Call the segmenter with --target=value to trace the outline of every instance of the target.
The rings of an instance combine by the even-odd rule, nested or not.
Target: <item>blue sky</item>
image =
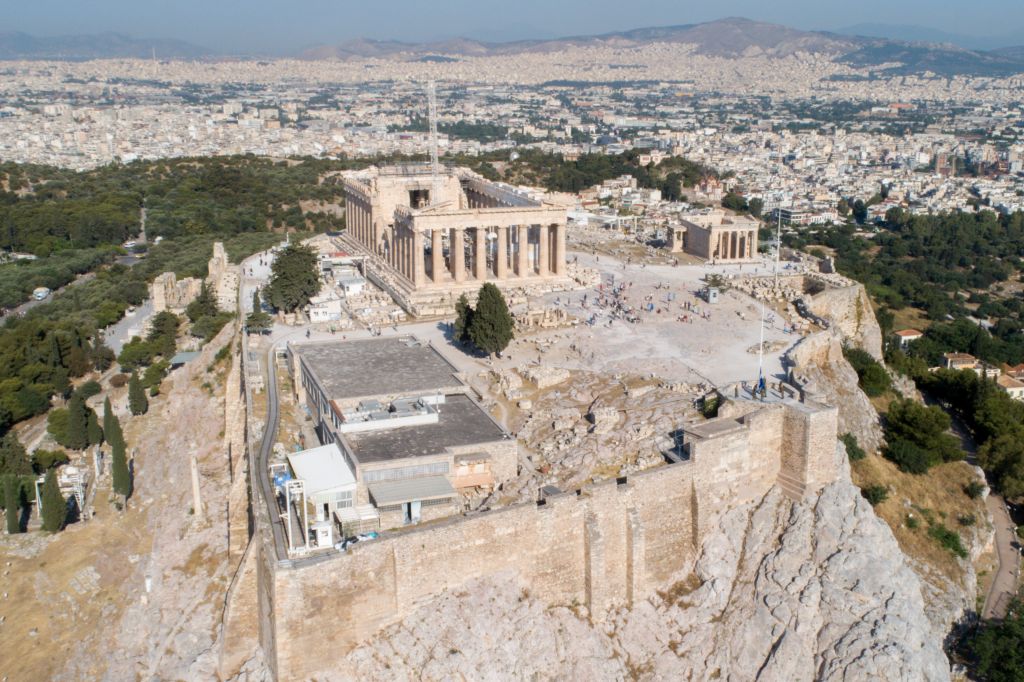
[[[0,14],[0,30],[19,30],[38,35],[89,33],[112,30],[140,37],[179,38],[221,51],[279,52],[325,43],[334,44],[353,37],[423,41],[463,35],[488,40],[502,40],[598,33],[638,27],[703,22],[729,16],[740,16],[807,29],[834,29],[862,23],[914,24],[956,33],[979,35],[1002,34],[1024,27],[1024,0],[859,0],[851,2],[832,0],[628,0],[387,0],[4,0],[6,6]]]

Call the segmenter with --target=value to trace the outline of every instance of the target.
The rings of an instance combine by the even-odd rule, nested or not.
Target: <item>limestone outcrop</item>
[[[843,356],[840,331],[834,329],[813,334],[803,339],[787,353],[787,360],[795,378],[807,392],[823,403],[837,406],[839,411],[839,434],[850,433],[857,438],[859,445],[869,451],[878,450],[884,441],[878,415],[865,394],[859,389],[857,374]]]
[[[792,503],[776,487],[760,500],[725,513],[716,532],[705,539],[691,578],[666,588],[654,597],[617,612],[600,625],[592,625],[581,607],[572,604],[547,608],[516,583],[514,574],[470,582],[462,590],[447,592],[349,654],[330,679],[675,679],[810,680],[814,679],[949,680],[949,666],[925,614],[920,581],[907,564],[889,528],[877,518],[851,482],[841,445],[841,477],[808,502]],[[680,566],[680,575],[689,574],[691,566]]]
[[[870,300],[862,284],[852,283],[848,286],[835,288],[831,287],[806,299],[809,309],[815,314],[829,321],[833,329],[837,329],[850,343],[865,350],[878,360],[882,360],[882,336],[871,306]]]

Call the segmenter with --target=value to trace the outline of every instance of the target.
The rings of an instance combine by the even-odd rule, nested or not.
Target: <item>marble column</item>
[[[464,281],[466,276],[465,263],[465,253],[464,230],[461,228],[454,228],[452,232],[451,247],[451,255],[452,269],[455,282],[460,283]]]
[[[482,281],[486,279],[487,275],[486,242],[487,230],[482,227],[476,227],[474,234],[474,277],[478,280]]]
[[[518,225],[517,250],[517,262],[516,273],[518,277],[527,277],[529,267],[528,260],[528,235],[529,225]]]
[[[541,276],[547,276],[549,273],[549,230],[547,225],[542,225],[538,226],[539,234],[538,274]]]
[[[412,234],[412,257],[413,261],[412,266],[413,280],[414,286],[419,287],[423,285],[425,277],[424,274],[424,238],[422,232],[414,231]]]
[[[501,226],[497,228],[497,246],[495,264],[495,272],[497,280],[505,280],[508,276],[508,227]]]
[[[556,275],[562,276],[566,275],[566,226],[563,222],[554,225],[554,270]]]
[[[445,278],[443,259],[443,253],[442,234],[441,229],[436,228],[431,231],[432,265],[432,280],[435,284],[443,282]]]

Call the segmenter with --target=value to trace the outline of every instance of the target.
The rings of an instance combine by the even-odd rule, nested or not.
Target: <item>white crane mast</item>
[[[430,148],[430,155],[432,184],[430,200],[430,205],[440,203],[440,173],[438,147],[437,116],[436,89],[436,83],[432,80],[427,83]]]

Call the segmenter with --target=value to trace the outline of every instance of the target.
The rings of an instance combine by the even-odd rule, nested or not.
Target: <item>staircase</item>
[[[793,476],[785,472],[780,470],[777,481],[783,492],[788,498],[795,502],[799,502],[804,500],[806,495],[806,484]]]

